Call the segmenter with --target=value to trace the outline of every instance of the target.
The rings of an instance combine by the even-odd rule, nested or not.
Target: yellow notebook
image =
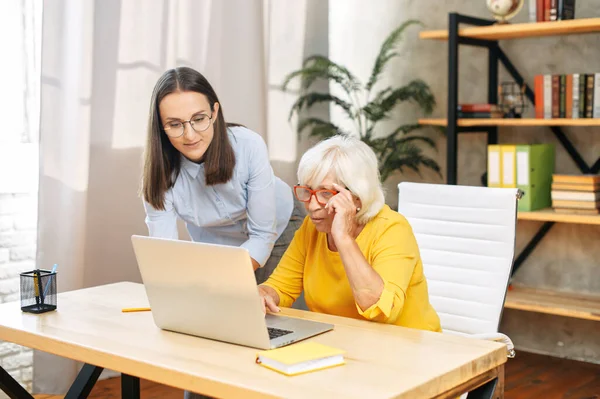
[[[344,351],[311,341],[306,341],[280,348],[258,352],[256,362],[260,365],[289,376],[327,368],[344,364]]]

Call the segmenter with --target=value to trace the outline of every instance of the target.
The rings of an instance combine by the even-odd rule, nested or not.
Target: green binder
[[[516,175],[517,187],[524,192],[523,196],[518,202],[518,211],[533,211],[549,207],[551,206],[551,186],[555,163],[555,149],[553,144],[535,144],[531,145],[516,145]]]

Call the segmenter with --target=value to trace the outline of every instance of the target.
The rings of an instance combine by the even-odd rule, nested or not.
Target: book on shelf
[[[594,90],[593,99],[594,99],[592,115],[593,118],[600,118],[600,73],[596,73],[594,77]]]
[[[585,118],[593,118],[594,100],[594,74],[586,74],[585,108]]]
[[[534,103],[535,117],[540,119],[565,118],[573,119],[586,118],[600,118],[600,73],[576,73],[572,74],[554,74],[536,75],[534,78],[534,91],[535,99]]]
[[[551,192],[552,206],[556,212],[584,214],[597,214],[600,207],[600,175],[589,174],[585,175],[574,175],[554,174],[552,178]]]
[[[558,16],[559,20],[570,20],[575,18],[575,0],[559,0],[559,12]]]
[[[575,0],[529,0],[528,6],[529,8],[529,22],[540,22],[564,20],[575,19]]]
[[[570,117],[574,119],[579,119],[579,104],[580,98],[579,96],[580,90],[579,88],[580,74],[576,73],[572,74],[571,83],[572,107],[570,113]]]
[[[579,118],[584,118],[585,116],[585,93],[586,79],[586,75],[584,74],[578,74],[579,84],[579,110]]]
[[[535,117],[539,119],[544,119],[544,104],[543,100],[544,96],[544,75],[536,75],[534,78],[534,94],[535,102],[534,106],[535,112]]]
[[[498,110],[498,106],[494,104],[482,103],[466,103],[464,104],[459,104],[457,107],[457,111],[466,113],[471,112],[490,112]]]
[[[503,118],[503,113],[499,110],[497,105],[493,104],[459,104],[457,107],[457,117],[460,118]]]
[[[573,184],[579,184],[600,185],[600,174],[552,174],[552,183]]]
[[[569,201],[577,201],[596,202],[600,200],[600,191],[588,191],[590,192],[583,191],[579,191],[557,190],[553,189],[551,192],[551,199],[558,201],[562,200]]]
[[[566,200],[552,200],[552,207],[555,208],[581,209],[583,210],[588,209],[600,209],[600,201],[588,201]]]
[[[600,209],[587,209],[565,208],[553,208],[554,211],[558,213],[568,214],[583,215],[589,215],[591,216],[596,215],[600,215]]]
[[[487,183],[488,187],[502,187],[502,179],[501,175],[502,165],[502,160],[501,156],[500,145],[494,144],[496,145],[488,145],[487,150]]]
[[[550,8],[549,15],[550,21],[554,21],[558,20],[558,0],[550,0]]]
[[[532,145],[515,145],[516,155],[515,161],[516,179],[516,187],[520,189],[524,195],[518,202],[518,211],[533,211],[550,207],[551,205],[550,189],[555,160],[555,149],[553,144],[534,144]]]
[[[558,118],[566,118],[566,110],[567,88],[567,75],[558,75]]]
[[[504,144],[500,146],[500,150],[502,162],[501,171],[501,177],[502,187],[511,188],[516,188],[516,145]]]
[[[529,16],[529,21],[532,22],[536,22],[537,20],[537,0],[529,0],[528,6]]]
[[[482,119],[499,118],[503,118],[503,113],[499,111],[491,112],[463,112],[459,111],[458,113],[457,111],[457,117],[463,119]]]
[[[536,97],[536,102],[539,101],[542,103],[542,107],[544,112],[544,119],[552,119],[552,76],[548,74],[543,76],[543,96],[538,100]]]
[[[517,187],[525,194],[518,202],[518,211],[533,211],[551,207],[551,189],[552,175],[554,171],[555,155],[555,149],[553,144],[505,144],[501,145],[488,145],[488,187]]]
[[[574,75],[570,74],[565,76],[565,90],[564,97],[561,97],[561,99],[564,99],[564,105],[563,114],[565,118],[572,119],[573,117],[573,76]]]
[[[580,183],[582,184],[574,183],[552,183],[551,188],[556,191],[570,191],[572,192],[577,191],[592,192],[596,191],[600,191],[600,184],[594,184]]]
[[[561,93],[560,86],[561,84],[560,79],[560,75],[551,75],[552,88],[550,100],[551,104],[551,114],[552,118],[559,118],[560,95]]]

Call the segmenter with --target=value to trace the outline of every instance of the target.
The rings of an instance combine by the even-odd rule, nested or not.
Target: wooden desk
[[[496,343],[289,309],[282,311],[287,315],[336,324],[334,330],[311,339],[346,350],[347,365],[293,377],[286,377],[255,364],[257,350],[161,330],[155,326],[150,312],[122,313],[120,308],[149,306],[143,286],[135,283],[119,283],[59,294],[57,311],[40,315],[22,313],[17,303],[0,304],[0,339],[86,363],[67,397],[86,397],[103,367],[123,373],[124,395],[134,397],[139,395],[139,377],[179,388],[217,397],[236,398],[282,397],[341,398],[438,398],[456,397],[460,390],[469,390],[492,380],[500,382],[497,397],[502,397],[503,366],[506,361],[506,346]]]

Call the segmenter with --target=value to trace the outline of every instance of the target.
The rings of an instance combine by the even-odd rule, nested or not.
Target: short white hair
[[[314,187],[320,185],[326,176],[331,173],[338,184],[346,187],[362,201],[361,209],[356,216],[359,223],[365,224],[377,215],[385,204],[384,193],[380,179],[377,157],[374,152],[368,145],[357,138],[344,135],[337,135],[320,142],[308,150],[302,157],[299,164],[297,175],[299,184]]]

